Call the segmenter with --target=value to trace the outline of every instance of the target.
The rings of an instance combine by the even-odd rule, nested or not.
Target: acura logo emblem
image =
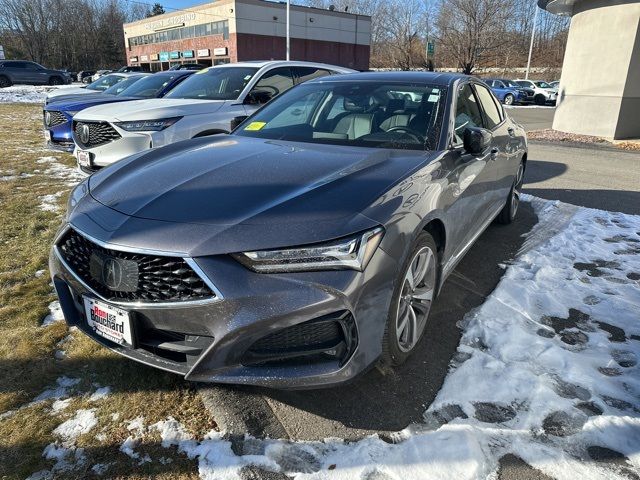
[[[102,273],[102,280],[104,284],[109,288],[113,290],[118,290],[122,282],[123,275],[122,268],[120,264],[116,259],[112,258],[107,258],[103,264]]]
[[[82,143],[84,144],[88,144],[90,140],[90,130],[89,125],[86,124],[82,124],[80,128],[79,138]]]
[[[45,111],[45,124],[48,126],[52,125],[51,124],[51,114],[48,110],[46,113]]]

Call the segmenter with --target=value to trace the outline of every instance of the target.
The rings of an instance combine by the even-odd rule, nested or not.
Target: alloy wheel
[[[396,339],[400,350],[405,353],[411,351],[419,341],[427,321],[435,291],[437,267],[436,256],[430,248],[425,246],[415,253],[404,278],[399,300],[395,323],[396,331]]]
[[[511,105],[514,103],[514,99],[513,95],[509,94],[508,93],[505,97],[504,101],[505,105]]]

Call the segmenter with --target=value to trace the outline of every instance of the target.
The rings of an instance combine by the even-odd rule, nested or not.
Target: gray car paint
[[[318,387],[347,381],[370,366],[381,354],[381,341],[397,275],[417,233],[433,222],[443,227],[446,236],[440,259],[441,271],[440,284],[505,203],[520,161],[526,153],[526,139],[522,128],[507,117],[494,129],[492,147],[480,156],[470,155],[452,141],[456,91],[463,82],[478,83],[466,76],[417,73],[353,74],[351,81],[400,81],[443,84],[449,88],[441,138],[436,150],[427,152],[339,146],[249,138],[231,134],[182,142],[134,156],[96,173],[88,180],[90,191],[70,214],[68,224],[116,250],[141,251],[150,249],[193,259],[224,296],[223,300],[203,306],[160,308],[149,305],[133,308],[158,328],[216,337],[213,343],[194,365],[186,371],[142,351],[107,344],[109,348],[142,362],[179,373],[192,380],[262,385],[280,388]],[[356,351],[346,365],[312,364],[295,367],[244,367],[238,363],[241,353],[256,340],[274,331],[339,310],[350,310],[356,319],[359,340]],[[253,273],[230,257],[228,253],[323,242],[381,225],[385,228],[385,236],[365,271],[338,271],[266,274]],[[83,327],[83,320],[74,307],[67,285],[76,293],[89,293],[63,265],[53,248],[50,267],[67,322]],[[346,77],[313,81],[347,81]]]

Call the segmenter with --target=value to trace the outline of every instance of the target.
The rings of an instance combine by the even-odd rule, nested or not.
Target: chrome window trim
[[[64,267],[66,272],[72,276],[79,284],[93,295],[103,302],[125,308],[137,308],[152,309],[189,307],[203,305],[208,305],[219,302],[224,298],[222,294],[191,256],[183,256],[174,252],[170,256],[166,252],[144,249],[120,248],[116,248],[111,244],[99,241],[68,224],[56,237],[53,248],[53,251],[60,262]],[[58,245],[59,240],[71,229],[91,241],[104,248],[131,253],[147,254],[165,256],[178,257],[183,259],[205,283],[212,291],[214,296],[209,298],[194,300],[190,300],[167,302],[130,302],[110,300],[98,293],[81,278],[76,273],[65,260],[60,251]]]

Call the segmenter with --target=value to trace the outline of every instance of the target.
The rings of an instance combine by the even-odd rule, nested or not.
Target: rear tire
[[[12,83],[8,77],[4,76],[0,76],[0,88],[4,88],[9,87],[13,84]]]
[[[402,365],[409,357],[419,343],[427,324],[432,304],[436,297],[439,278],[439,258],[437,245],[433,237],[427,232],[422,231],[415,240],[408,256],[399,272],[387,318],[383,339],[381,360],[384,365],[395,366]]]
[[[62,79],[59,77],[55,76],[51,78],[50,77],[49,83],[51,86],[55,86],[62,85],[63,83]]]
[[[517,213],[520,201],[520,198],[524,175],[525,167],[524,162],[521,161],[508,197],[504,206],[496,218],[496,221],[501,224],[509,224],[513,223]]]
[[[506,94],[504,98],[504,104],[507,105],[513,105],[515,100],[514,96],[511,94]]]
[[[534,98],[536,105],[543,106],[546,104],[546,98],[541,94],[536,94],[535,99]]]

